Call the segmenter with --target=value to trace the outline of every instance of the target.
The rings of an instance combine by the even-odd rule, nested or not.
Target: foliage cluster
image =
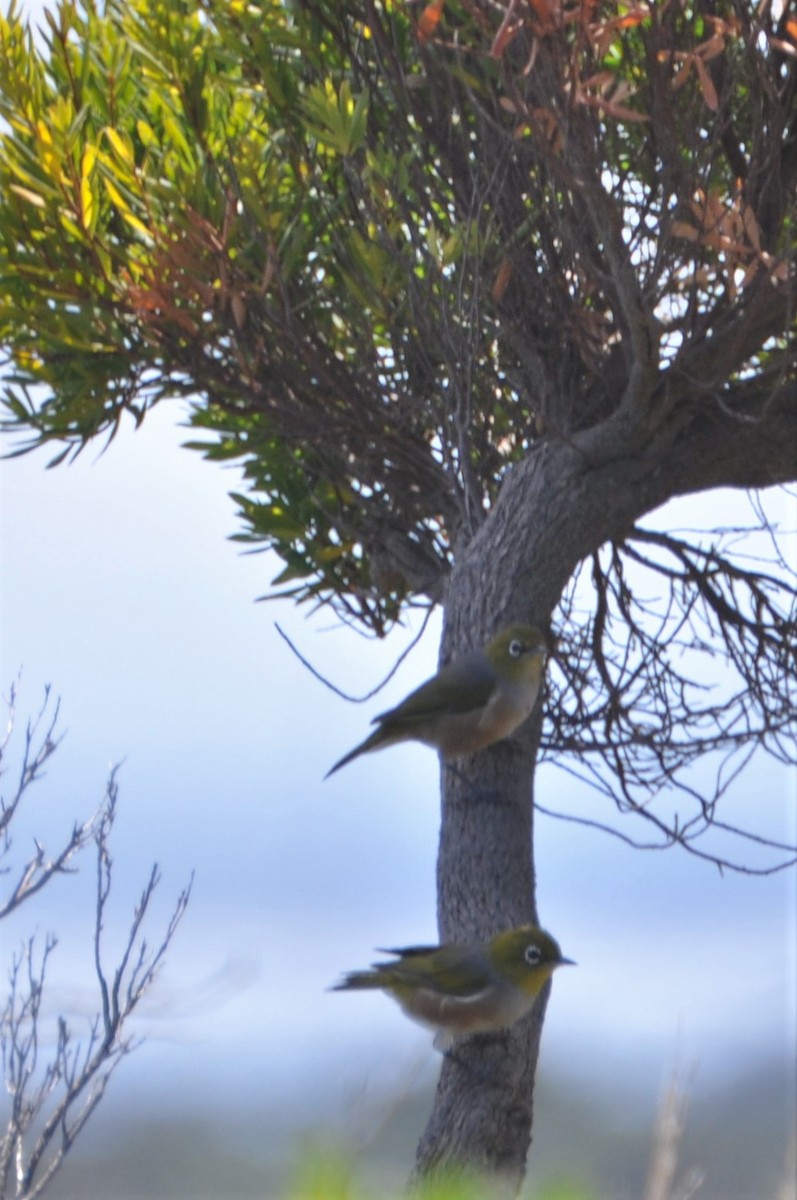
[[[276,583],[300,600],[323,602],[381,635],[406,603],[439,601],[452,560],[483,522],[507,468],[545,436],[566,436],[604,420],[664,363],[660,401],[672,413],[696,387],[713,397],[727,367],[737,384],[754,370],[775,384],[794,370],[785,282],[795,237],[795,23],[745,4],[435,3],[423,10],[388,2],[341,7],[326,0],[90,3],[62,0],[37,45],[14,4],[0,25],[0,112],[3,117],[0,337],[14,365],[5,396],[10,425],[73,450],[167,396],[197,396],[192,422],[208,436],[195,443],[210,459],[242,461],[249,491],[238,498],[246,543],[273,545],[286,563]],[[744,293],[750,317],[731,347],[717,337]],[[781,334],[761,346],[761,324]],[[725,405],[741,403],[725,381]]]

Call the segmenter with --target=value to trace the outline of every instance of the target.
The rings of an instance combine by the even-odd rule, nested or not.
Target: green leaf
[[[46,202],[40,194],[20,185],[14,184],[10,184],[10,190],[17,194],[30,203],[37,207],[42,208],[46,207]]]

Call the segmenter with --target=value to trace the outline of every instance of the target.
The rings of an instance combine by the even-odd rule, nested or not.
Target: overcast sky
[[[430,1039],[383,996],[329,993],[340,972],[370,963],[374,947],[436,940],[434,878],[439,811],[436,757],[425,747],[408,745],[364,757],[323,783],[328,766],[364,735],[372,715],[395,702],[434,670],[440,624],[434,624],[384,693],[365,706],[347,705],[313,679],[277,635],[277,620],[314,664],[349,691],[365,693],[381,678],[408,637],[402,630],[382,646],[287,604],[256,604],[280,566],[270,555],[241,555],[231,499],[239,476],[179,447],[187,435],[174,404],[152,413],[138,432],[124,431],[104,455],[93,447],[73,465],[46,472],[44,454],[2,462],[2,609],[0,671],[3,693],[21,669],[20,714],[35,712],[47,682],[61,698],[66,739],[36,793],[15,850],[21,857],[34,833],[49,844],[98,803],[110,765],[124,760],[115,853],[117,890],[110,939],[122,929],[153,858],[164,870],[158,920],[193,869],[197,878],[190,908],[140,1026],[150,1039],[114,1086],[151,1099],[198,1097],[219,1086],[230,1096],[290,1085],[329,1113],[366,1081],[400,1084],[437,1063]],[[792,1055],[795,1019],[795,873],[760,879],[720,873],[680,852],[640,853],[594,831],[540,817],[536,836],[540,917],[579,966],[556,975],[542,1054],[549,1068],[599,1074],[607,1062],[648,1081],[657,1089],[675,1058],[709,1077],[732,1073],[769,1056]],[[0,931],[5,960],[26,931],[56,929],[61,941],[53,967],[52,1012],[63,1006],[78,1020],[94,1007],[89,949],[92,873],[88,861],[82,874],[59,881]],[[738,780],[726,811],[762,831],[794,840],[795,779],[762,759]],[[561,802],[578,784],[547,768],[539,784],[542,802]],[[692,500],[708,520],[728,519],[728,496],[715,506]],[[791,501],[776,502],[794,528]],[[318,1095],[318,1078],[334,1080]]]

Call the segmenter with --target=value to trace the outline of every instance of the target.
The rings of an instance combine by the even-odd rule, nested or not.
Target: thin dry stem
[[[111,771],[104,799],[96,813],[74,831],[64,850],[48,859],[38,845],[36,856],[22,868],[0,913],[6,915],[65,871],[65,865],[93,843],[96,856],[97,884],[94,918],[93,953],[101,1011],[89,1020],[87,1034],[78,1038],[62,1015],[57,1018],[54,1048],[45,1053],[45,1026],[42,1006],[49,962],[58,945],[55,936],[47,933],[42,944],[31,936],[12,958],[8,978],[8,993],[0,1013],[0,1049],[10,1109],[7,1125],[0,1138],[0,1200],[32,1200],[45,1190],[103,1097],[113,1072],[141,1042],[129,1029],[129,1022],[142,998],[152,986],[188,904],[191,884],[181,891],[159,942],[152,948],[142,933],[160,877],[155,864],[132,916],[127,937],[115,969],[104,962],[103,933],[109,913],[112,869],[110,841],[118,800],[117,769]],[[27,726],[22,754],[23,763],[12,798],[2,806],[5,854],[12,850],[11,822],[58,744],[54,732],[59,709],[42,721],[50,698],[49,688],[37,719]],[[1,750],[7,753],[10,736],[6,736]],[[45,732],[38,742],[36,732],[41,724]],[[16,697],[12,688],[11,711]]]

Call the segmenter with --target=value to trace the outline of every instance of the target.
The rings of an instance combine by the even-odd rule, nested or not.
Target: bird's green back
[[[394,724],[406,726],[430,716],[461,713],[480,708],[487,703],[495,687],[497,676],[482,652],[475,652],[444,666],[437,675],[420,686],[395,708],[376,716],[372,722],[386,726]]]
[[[374,970],[381,979],[381,986],[387,986],[394,990],[428,987],[442,994],[463,997],[478,994],[495,981],[495,976],[480,944],[474,944],[473,948],[454,945],[440,947],[414,947],[385,951],[399,956],[395,961],[374,965]]]

